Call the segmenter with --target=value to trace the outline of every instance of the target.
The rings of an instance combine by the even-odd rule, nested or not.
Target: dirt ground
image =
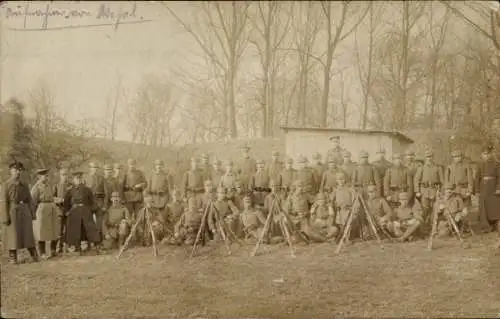
[[[17,318],[134,317],[145,316],[167,318],[318,318],[361,317],[500,317],[500,254],[492,251],[491,246],[496,238],[494,233],[467,238],[473,247],[465,249],[453,238],[436,241],[434,251],[426,251],[426,240],[407,244],[385,243],[382,247],[375,242],[359,243],[349,246],[339,255],[335,255],[333,246],[326,244],[296,247],[296,257],[292,258],[287,247],[263,246],[256,257],[249,257],[254,245],[240,247],[236,244],[232,245],[233,255],[227,256],[223,245],[211,244],[198,250],[195,258],[189,259],[190,248],[184,247],[160,246],[160,255],[155,259],[148,247],[127,250],[119,261],[114,254],[92,256],[64,257],[35,264],[5,265],[6,259],[2,257],[2,318]]]

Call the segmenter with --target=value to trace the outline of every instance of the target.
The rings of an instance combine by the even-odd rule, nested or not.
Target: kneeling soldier
[[[162,240],[164,236],[164,232],[165,222],[162,212],[158,210],[153,207],[153,198],[151,193],[146,192],[144,196],[144,202],[145,206],[139,212],[137,216],[139,217],[143,216],[143,220],[139,223],[137,229],[137,233],[139,240],[143,246],[147,246],[151,245],[152,241],[152,236],[149,227],[151,226],[153,232],[156,240],[158,242]],[[152,224],[149,226],[147,223],[147,217]]]
[[[201,224],[202,220],[203,211],[199,207],[197,203],[197,199],[193,196],[188,199],[187,207],[181,217],[174,226],[175,232],[174,236],[175,240],[173,243],[181,245],[183,242],[187,245],[193,245],[196,239],[197,234]]]
[[[434,214],[437,214],[438,219],[437,228],[437,235],[440,237],[445,237],[450,235],[452,227],[445,214],[449,213],[454,220],[458,226],[464,219],[467,216],[468,212],[460,194],[454,193],[454,185],[450,183],[445,185],[445,191],[443,197],[436,200],[434,207]]]
[[[234,232],[237,232],[238,217],[239,213],[237,207],[233,204],[231,200],[228,200],[226,196],[226,189],[220,186],[217,190],[217,197],[213,204],[213,208],[209,211],[208,220],[208,225],[210,230],[213,235],[214,233],[214,239],[221,235],[220,233],[220,229],[218,229],[217,220],[226,224],[229,229]]]
[[[399,240],[403,242],[407,240],[417,232],[423,222],[423,211],[421,206],[418,201],[414,201],[413,206],[409,200],[410,198],[408,192],[401,192],[399,195],[399,201],[400,205],[395,210],[395,220],[389,225],[389,229]]]
[[[251,197],[247,196],[243,199],[244,207],[242,212],[240,215],[240,219],[242,224],[244,236],[245,240],[250,239],[258,240],[262,233],[264,224],[266,220],[261,211],[258,210],[252,207]]]
[[[103,230],[104,240],[103,245],[105,249],[112,249],[121,247],[124,243],[126,238],[129,234],[130,230],[130,220],[129,218],[130,214],[127,208],[121,204],[120,192],[113,192],[111,195],[111,206],[107,210],[104,215],[102,228]]]
[[[334,215],[334,211],[332,207],[327,204],[326,197],[324,193],[319,193],[317,196],[316,201],[311,208],[310,215],[310,222],[312,227],[322,236],[327,240],[332,239],[336,237],[338,233],[338,229],[335,225]]]
[[[368,194],[366,202],[366,206],[372,216],[374,216],[378,224],[382,227],[388,230],[392,219],[393,219],[393,213],[391,208],[386,200],[382,197],[377,195],[377,189],[375,185],[369,185],[368,188]]]

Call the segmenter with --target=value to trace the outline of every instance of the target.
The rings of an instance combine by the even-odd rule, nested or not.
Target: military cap
[[[99,167],[98,163],[94,162],[90,162],[89,167],[92,168],[99,168]]]
[[[317,152],[316,152],[312,155],[312,159],[316,160],[321,159],[321,154],[320,154]]]
[[[291,163],[289,164],[293,163],[293,159],[289,157],[289,158],[286,159],[286,163]]]
[[[210,180],[206,180],[204,183],[204,186],[212,186],[213,184],[214,183]]]
[[[325,200],[326,198],[325,194],[321,192],[322,193],[318,193],[316,197],[317,200]]]
[[[226,166],[232,166],[233,165],[233,161],[229,159],[224,162]]]
[[[81,170],[78,170],[74,171],[72,175],[75,177],[81,177],[83,176],[83,172]]]
[[[410,150],[406,150],[404,154],[406,156],[415,156],[415,153],[414,152]]]
[[[130,165],[135,165],[136,164],[136,160],[131,158],[129,158],[127,162],[129,166]]]
[[[425,153],[425,157],[428,158],[433,156],[433,152],[431,150],[427,150]]]
[[[272,154],[272,156],[279,156],[279,152],[277,151],[273,151]]]
[[[156,159],[154,163],[156,166],[163,166],[164,164],[163,160],[157,159]]]
[[[401,159],[401,154],[399,153],[394,153],[392,156],[393,159]]]
[[[382,148],[378,150],[377,153],[378,154],[386,154],[386,150]]]
[[[13,169],[22,170],[24,169],[24,165],[20,162],[16,161],[13,162],[9,164],[9,169]]]
[[[368,152],[364,151],[361,151],[360,153],[360,157],[363,158],[368,158],[369,156],[368,157]]]
[[[104,166],[104,170],[109,171],[113,169],[113,166],[110,164],[105,164]]]
[[[121,169],[122,167],[123,166],[119,163],[115,163],[113,166],[114,169]]]
[[[409,195],[408,192],[400,192],[398,196],[400,200],[407,200],[409,199]]]
[[[259,159],[256,161],[256,165],[263,165],[264,163],[265,162],[261,159]]]
[[[456,150],[451,153],[452,157],[458,157],[462,156],[462,155],[461,151],[457,150]]]
[[[330,163],[336,163],[336,159],[333,157],[331,156],[329,157],[327,162]]]
[[[350,157],[351,156],[351,152],[347,150],[344,150],[342,154],[344,158],[345,157]]]
[[[337,141],[341,139],[340,138],[339,136],[331,136],[329,139],[330,141],[337,140]]]
[[[367,190],[370,191],[376,191],[376,185],[370,184],[369,186],[368,184]]]
[[[49,171],[50,170],[45,168],[43,169],[38,169],[36,172],[37,175],[47,175]]]
[[[119,198],[120,197],[120,193],[118,192],[112,192],[111,197],[112,198],[117,198],[118,197]]]
[[[298,163],[307,163],[307,158],[303,155],[299,155],[298,159]]]
[[[216,159],[214,160],[214,164],[219,165],[221,165],[222,162],[220,161],[222,160]]]
[[[207,159],[210,157],[205,153],[204,152],[201,156],[202,159]]]

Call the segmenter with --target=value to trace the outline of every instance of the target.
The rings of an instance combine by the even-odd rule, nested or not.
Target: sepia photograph
[[[204,319],[455,318],[500,318],[500,1],[1,1],[0,6],[0,318],[181,318]]]

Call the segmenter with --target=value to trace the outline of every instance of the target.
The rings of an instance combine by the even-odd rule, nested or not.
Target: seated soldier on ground
[[[171,202],[167,206],[167,232],[169,235],[169,237],[165,237],[164,240],[169,243],[175,243],[176,241],[174,237],[175,230],[175,226],[183,215],[186,205],[182,199],[180,191],[174,190],[172,193],[172,198]]]
[[[461,229],[461,225],[465,218],[467,217],[468,213],[467,207],[465,206],[461,195],[454,192],[454,185],[448,183],[445,187],[445,191],[443,197],[437,199],[434,205],[434,214],[437,214],[438,218],[437,229],[437,235],[440,237],[444,237],[448,236],[452,234],[452,226],[449,221],[446,215],[449,213],[457,225],[458,229]]]
[[[104,214],[103,219],[103,224],[102,226],[104,239],[103,244],[103,249],[113,249],[121,247],[124,243],[130,231],[130,214],[128,210],[121,202],[120,194],[114,191],[111,195],[111,205]]]
[[[370,213],[375,219],[379,226],[387,230],[389,229],[388,226],[393,218],[393,212],[390,206],[386,200],[382,197],[378,195],[377,189],[375,185],[369,185],[367,189],[367,195],[366,206]]]
[[[221,232],[220,226],[225,228],[223,228],[226,237],[230,235],[226,231],[226,230],[235,234],[238,232],[239,222],[239,212],[236,206],[232,202],[231,200],[227,199],[226,189],[220,186],[217,190],[216,200],[213,203],[213,208],[209,210],[208,219],[208,226],[211,233],[214,234],[214,240],[223,239]],[[218,222],[225,223],[219,225]]]
[[[423,222],[423,211],[420,203],[416,200],[412,205],[410,202],[410,198],[408,192],[402,192],[398,194],[399,200],[399,206],[394,210],[394,214],[395,220],[388,225],[391,233],[395,236],[402,242],[412,239],[416,234]]]
[[[315,202],[312,206],[310,212],[310,223],[312,228],[327,240],[334,239],[337,235],[338,230],[334,223],[334,212],[332,207],[327,204],[327,198],[324,193],[319,193],[316,198]]]
[[[175,231],[174,235],[175,241],[172,243],[180,245],[183,243],[187,245],[193,245],[196,239],[197,234],[201,225],[202,220],[203,210],[198,207],[197,203],[197,199],[193,196],[188,199],[187,207],[185,208],[184,212],[181,217],[177,222],[174,227]]]
[[[145,207],[141,208],[138,213],[138,218],[142,218],[138,225],[137,230],[137,234],[138,242],[145,246],[150,246],[152,243],[152,236],[149,225],[147,223],[147,217],[149,218],[156,242],[160,242],[163,238],[165,234],[164,228],[166,225],[164,218],[163,212],[153,208],[153,198],[150,192],[145,192],[144,197],[144,203]]]
[[[336,229],[337,239],[340,239],[344,231],[350,212],[354,210],[355,214],[353,220],[351,224],[351,239],[356,236],[356,228],[357,222],[356,222],[358,210],[359,206],[354,206],[356,195],[355,191],[349,187],[346,183],[346,176],[345,172],[339,172],[336,174],[337,180],[336,182],[337,186],[330,195],[331,204],[334,210],[334,221]]]
[[[258,240],[262,233],[266,220],[261,211],[258,210],[253,207],[250,196],[246,196],[243,200],[244,206],[242,213],[240,215],[240,219],[243,230],[245,240],[250,239],[254,240]]]
[[[237,179],[234,183],[234,188],[230,190],[229,190],[227,195],[229,199],[233,202],[238,209],[241,210],[243,209],[243,198],[245,197],[244,190],[242,187],[241,182]]]

